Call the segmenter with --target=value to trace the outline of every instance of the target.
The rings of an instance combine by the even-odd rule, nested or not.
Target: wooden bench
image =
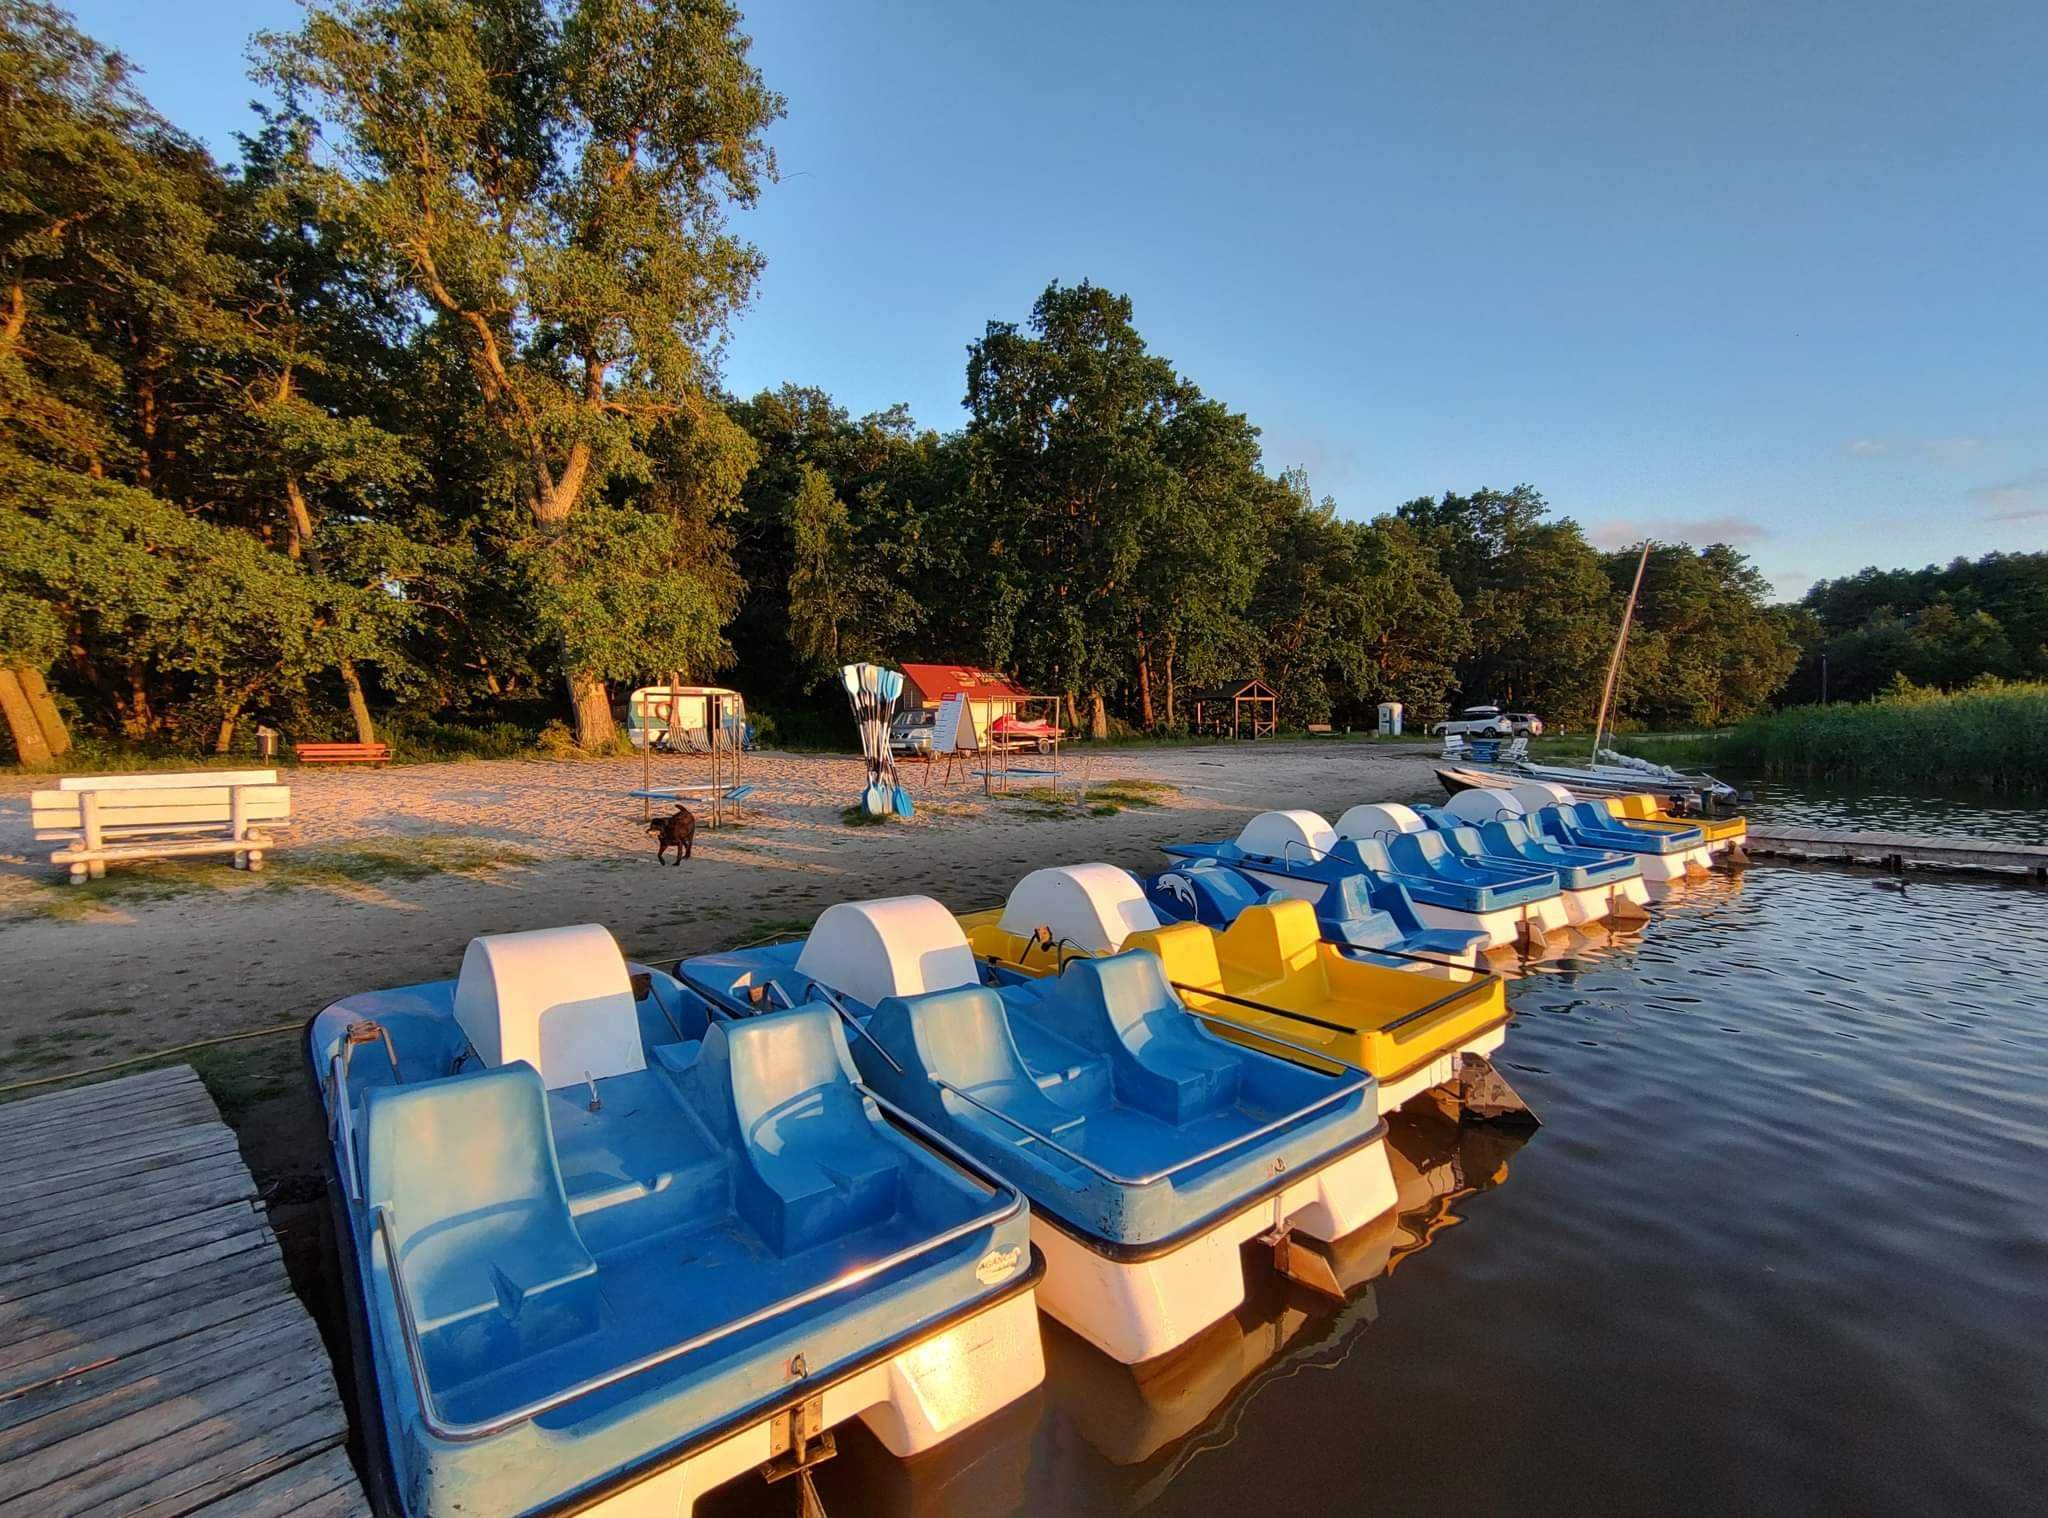
[[[323,742],[319,743],[298,743],[294,745],[294,754],[299,763],[304,764],[365,762],[370,763],[387,763],[391,758],[388,743]]]
[[[1309,723],[1306,731],[1313,736],[1333,736],[1333,728],[1331,723]]]
[[[290,787],[278,784],[275,769],[71,777],[59,781],[57,790],[35,791],[30,798],[35,840],[62,844],[50,856],[52,864],[67,865],[72,883],[102,876],[109,861],[232,853],[236,868],[262,870],[265,854],[290,827]]]

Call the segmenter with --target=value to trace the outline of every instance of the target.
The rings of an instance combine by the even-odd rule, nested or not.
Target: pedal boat
[[[1501,979],[1488,971],[1446,968],[1450,987],[1324,940],[1310,903],[1291,898],[1247,907],[1221,932],[1195,923],[1160,924],[1133,876],[1105,863],[1037,870],[1018,883],[1003,908],[963,916],[959,923],[976,955],[1002,975],[1032,978],[1072,975],[1085,957],[1144,949],[1159,957],[1168,982],[1190,1009],[1212,1019],[1228,1038],[1290,1058],[1368,1070],[1377,1082],[1379,1111],[1388,1114],[1433,1086],[1454,1086],[1493,1116],[1528,1111],[1486,1060],[1503,1042],[1509,1017]]]
[[[1465,792],[1441,808],[1384,808],[1413,816],[1453,853],[1468,860],[1490,862],[1549,872],[1557,882],[1572,927],[1591,927],[1604,922],[1635,923],[1647,920],[1648,887],[1636,858],[1620,851],[1574,848],[1531,834],[1511,807],[1503,809],[1478,792]]]
[[[1534,880],[1513,886],[1455,881],[1435,874],[1410,872],[1393,861],[1383,840],[1369,835],[1342,837],[1322,816],[1306,809],[1263,812],[1249,821],[1234,842],[1164,845],[1163,852],[1175,859],[1212,859],[1241,870],[1270,889],[1315,904],[1347,875],[1365,874],[1375,882],[1397,884],[1405,890],[1425,927],[1482,934],[1481,953],[1515,949],[1540,955],[1549,934],[1568,925],[1554,881]]]
[[[1605,805],[1614,817],[1647,826],[1657,826],[1667,829],[1697,828],[1706,840],[1710,854],[1732,867],[1741,867],[1749,862],[1746,850],[1747,822],[1745,817],[1690,817],[1676,814],[1663,807],[1655,797],[1646,793],[1605,798]]]
[[[1528,825],[1546,838],[1570,846],[1622,852],[1637,858],[1645,878],[1653,887],[1674,885],[1707,876],[1711,863],[1704,835],[1695,827],[1672,830],[1642,827],[1615,817],[1598,801],[1552,804],[1528,812]]]
[[[685,960],[682,976],[731,1015],[765,1006],[830,1004],[854,1031],[849,1043],[864,1079],[1030,1197],[1032,1238],[1048,1261],[1038,1305],[1113,1359],[1135,1364],[1169,1352],[1236,1308],[1246,1291],[1241,1245],[1256,1240],[1270,1247],[1281,1270],[1316,1281],[1316,1252],[1300,1240],[1338,1241],[1387,1211],[1394,1201],[1375,1084],[1368,1072],[1328,1062],[1318,1070],[1223,1040],[1182,1009],[1154,956],[1134,952],[1078,963],[1056,981],[989,986],[952,915],[931,898],[907,897],[828,907],[805,939]]]
[[[690,1514],[700,1493],[751,1470],[796,1474],[831,1453],[833,1427],[856,1417],[898,1456],[922,1453],[1035,1388],[1043,1376],[1027,1203],[1019,1191],[860,1085],[837,1019],[822,1007],[728,1023],[662,973],[628,966],[603,927],[591,925],[472,939],[458,979],[344,998],[309,1021],[308,1062],[329,1127],[328,1173],[376,1511],[422,1518],[491,1513]]]
[[[1312,905],[1324,940],[1360,951],[1365,961],[1446,978],[1452,970],[1476,968],[1484,935],[1476,931],[1424,928],[1403,885],[1356,872],[1343,876]],[[1227,928],[1245,908],[1268,900],[1274,892],[1242,871],[1211,859],[1194,860],[1142,880],[1144,896],[1162,922],[1191,921],[1213,929]]]

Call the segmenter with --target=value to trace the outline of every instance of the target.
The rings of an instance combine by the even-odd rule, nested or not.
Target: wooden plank
[[[95,1142],[110,1137],[130,1138],[153,1132],[168,1134],[206,1124],[218,1124],[218,1114],[206,1092],[177,1089],[146,1104],[126,1104],[109,1111],[65,1115],[51,1124],[24,1125],[21,1131],[0,1129],[0,1166],[16,1157],[33,1154],[54,1144]]]
[[[187,788],[197,786],[274,785],[278,783],[278,771],[274,769],[236,771],[230,770],[186,772],[140,773],[69,777],[59,779],[58,789],[68,792],[101,791],[126,791]]]
[[[2048,845],[2022,845],[1993,840],[1751,825],[1744,845],[1753,854],[1769,857],[1889,864],[1895,861],[1902,867],[1935,867],[1965,870],[2041,874],[2048,871]]]
[[[275,1241],[266,1235],[249,1234],[210,1242],[180,1253],[174,1264],[150,1271],[133,1269],[132,1280],[118,1275],[94,1278],[39,1295],[33,1310],[0,1323],[0,1373],[10,1374],[53,1353],[73,1352],[77,1364],[91,1363],[93,1357],[85,1352],[110,1326],[131,1326],[138,1310],[174,1310],[182,1303],[203,1300],[207,1294],[234,1289],[252,1278],[288,1282]]]
[[[286,1468],[198,1509],[207,1518],[366,1518],[370,1511],[344,1447],[338,1446]]]
[[[181,1155],[217,1152],[235,1147],[234,1134],[223,1125],[212,1124],[151,1132],[123,1136],[102,1147],[81,1144],[60,1155],[46,1155],[34,1175],[0,1189],[0,1198],[26,1193],[45,1194],[73,1178],[98,1173],[127,1164],[142,1165],[153,1159],[173,1159]]]
[[[216,840],[102,845],[97,848],[83,845],[76,848],[53,851],[48,857],[52,864],[67,864],[97,861],[113,862],[159,858],[194,857],[251,851],[266,853],[286,846],[282,839],[253,836],[243,840],[221,839]]]
[[[288,815],[292,790],[287,784],[233,787],[217,786],[130,792],[93,792],[103,824],[111,825],[120,819],[137,822],[155,820],[153,814],[164,812],[220,810],[224,816],[234,797],[240,794],[249,810],[281,808]],[[83,805],[83,793],[44,791],[31,794],[31,815],[38,816],[80,815]]]
[[[80,1442],[101,1429],[129,1421],[135,1413],[175,1402],[191,1407],[197,1399],[218,1397],[215,1387],[228,1385],[262,1367],[291,1368],[299,1378],[311,1373],[328,1374],[324,1352],[314,1327],[302,1312],[269,1315],[261,1331],[244,1327],[250,1320],[230,1326],[241,1331],[231,1335],[218,1328],[205,1337],[203,1352],[172,1357],[164,1353],[194,1344],[192,1337],[162,1348],[148,1369],[127,1369],[128,1361],[52,1389],[75,1392],[67,1401],[47,1398],[36,1414],[0,1430],[0,1500],[15,1497],[79,1468],[69,1462],[83,1449],[104,1455],[106,1441]],[[124,1380],[112,1375],[126,1369]]]
[[[272,1303],[291,1289],[280,1262],[252,1251],[234,1262],[235,1268],[205,1283],[210,1294],[195,1294],[189,1305],[147,1302],[86,1324],[83,1329],[55,1330],[30,1347],[31,1355],[10,1366],[0,1367],[0,1397],[17,1394],[221,1323],[244,1318]],[[24,1346],[13,1346],[6,1353],[12,1355]]]
[[[197,1248],[265,1226],[261,1211],[248,1203],[227,1203],[125,1231],[116,1239],[68,1239],[42,1256],[0,1268],[0,1321],[6,1321],[10,1307],[36,1299],[19,1293],[43,1293],[84,1280],[93,1280]]]
[[[0,1233],[0,1266],[40,1256],[58,1234],[69,1244],[124,1237],[131,1228],[147,1227],[187,1212],[258,1199],[257,1187],[238,1156],[219,1156],[198,1166],[157,1173],[169,1179],[151,1187],[130,1187],[112,1179],[104,1187],[62,1196],[38,1207],[33,1214],[9,1213],[10,1228]]]
[[[14,1448],[13,1431],[40,1424],[43,1429],[85,1427],[86,1413],[59,1422],[69,1410],[102,1402],[131,1384],[149,1386],[178,1373],[181,1367],[219,1353],[235,1352],[288,1330],[318,1343],[317,1331],[296,1298],[280,1297],[259,1311],[120,1358],[74,1376],[49,1382],[0,1402],[0,1459]],[[33,1432],[22,1436],[32,1443],[43,1441],[43,1433]]]
[[[185,1512],[315,1452],[340,1444],[346,1437],[347,1424],[325,1364],[314,1374],[280,1386],[271,1367],[251,1374],[220,1394],[248,1399],[212,1408],[165,1404],[86,1436],[85,1457],[85,1465],[12,1501],[0,1502],[0,1514],[33,1513],[45,1518],[112,1512],[134,1514],[157,1502],[167,1504],[167,1511]]]
[[[110,1107],[141,1098],[146,1093],[153,1095],[164,1089],[182,1086],[196,1086],[203,1090],[203,1084],[188,1064],[164,1067],[99,1083],[91,1087],[29,1097],[0,1106],[0,1132],[77,1107]]]
[[[232,1134],[223,1129],[224,1138],[208,1134],[200,1134],[205,1141],[52,1178],[30,1175],[27,1179],[0,1188],[0,1215],[4,1215],[17,1203],[45,1199],[88,1187],[101,1186],[108,1177],[125,1173],[138,1177],[192,1162],[238,1153]]]

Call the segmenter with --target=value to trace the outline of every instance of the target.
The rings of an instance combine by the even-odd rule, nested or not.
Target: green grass
[[[528,850],[471,837],[430,835],[414,839],[383,841],[338,849],[268,852],[263,872],[242,872],[230,868],[227,855],[109,865],[106,876],[74,886],[61,880],[39,881],[16,876],[0,878],[0,916],[80,922],[123,909],[190,896],[315,888],[345,892],[387,883],[415,882],[445,873],[480,878],[501,868],[528,865],[539,857]]]
[[[886,811],[879,815],[870,814],[861,804],[855,804],[842,809],[839,820],[848,827],[867,827],[882,826],[896,819],[892,811]]]
[[[1083,812],[1090,816],[1113,816],[1124,810],[1158,807],[1177,792],[1178,788],[1168,783],[1143,779],[1118,779],[1089,787],[1084,796],[1077,796],[1075,791],[1054,786],[1039,786],[1011,793],[1011,798],[1026,803],[1028,815],[1047,817],[1070,817]]]

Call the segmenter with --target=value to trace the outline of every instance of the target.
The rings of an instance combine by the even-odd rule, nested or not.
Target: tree
[[[625,513],[591,506],[613,487],[649,480],[651,432],[711,392],[717,341],[754,286],[760,256],[726,228],[725,206],[752,204],[774,165],[761,133],[784,109],[750,62],[737,11],[714,0],[345,0],[314,8],[297,34],[259,38],[265,73],[290,104],[335,128],[343,171],[329,187],[336,219],[361,224],[395,259],[410,287],[455,333],[500,445],[493,490],[530,519],[528,566],[584,579],[536,588],[551,607],[620,608],[633,602],[632,584],[596,585],[587,576],[625,570],[644,530]],[[590,641],[555,624],[581,745],[606,745],[614,732],[604,680],[629,672],[633,660],[599,657]],[[561,533],[575,537],[558,555],[540,546]],[[592,537],[597,527],[617,532],[609,546]]]

